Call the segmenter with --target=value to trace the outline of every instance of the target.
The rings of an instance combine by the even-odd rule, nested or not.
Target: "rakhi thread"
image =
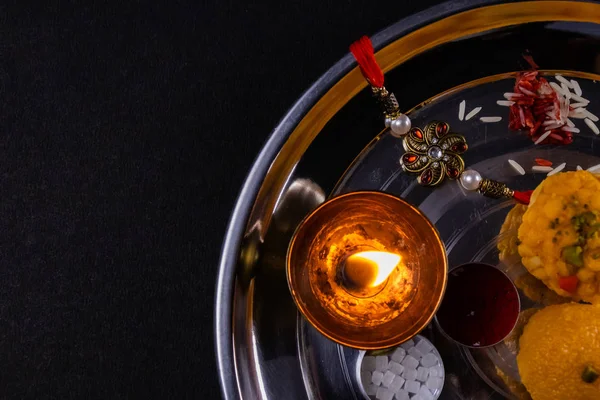
[[[371,40],[367,36],[363,36],[358,40],[350,45],[350,50],[359,65],[361,73],[370,85],[373,94],[382,109],[385,119],[385,126],[390,128],[392,135],[396,137],[403,137],[411,130],[411,121],[406,115],[400,112],[398,103],[395,95],[384,87],[384,75],[376,60]]]
[[[483,179],[476,170],[464,170],[464,162],[459,154],[467,150],[467,145],[464,137],[454,134],[452,140],[463,143],[464,150],[447,155],[448,159],[444,158],[444,148],[440,148],[438,143],[439,137],[433,139],[432,143],[420,143],[418,134],[415,140],[419,146],[406,146],[410,141],[409,132],[414,131],[423,132],[418,128],[411,128],[411,119],[400,111],[398,102],[394,94],[386,89],[384,85],[384,74],[376,60],[373,46],[369,37],[364,36],[350,45],[350,50],[357,62],[361,73],[371,87],[372,93],[382,108],[385,118],[385,126],[390,128],[391,134],[396,137],[404,138],[404,146],[407,152],[401,159],[401,165],[406,172],[420,172],[418,183],[424,186],[436,186],[444,180],[445,175],[448,175],[450,179],[460,179],[461,184],[465,189],[478,192],[485,196],[493,198],[512,198],[522,204],[529,204],[531,192],[520,192],[512,190],[502,183],[487,179]],[[432,157],[432,166],[440,165],[450,162],[452,168],[447,169],[447,174],[431,175],[434,171],[427,169],[419,164],[419,160],[424,157]],[[438,128],[449,128],[448,124],[435,122],[428,125],[427,129],[431,126]],[[427,154],[420,154],[417,150],[427,150]],[[456,170],[456,175],[451,173]],[[412,153],[408,152],[410,147]]]

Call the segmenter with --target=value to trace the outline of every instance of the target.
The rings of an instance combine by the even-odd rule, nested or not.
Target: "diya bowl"
[[[389,133],[353,56],[349,52],[315,82],[281,120],[257,158],[240,193],[229,223],[221,255],[215,301],[215,347],[224,399],[271,399],[302,400],[309,398],[359,399],[360,385],[354,374],[360,350],[330,341],[301,314],[289,291],[286,273],[286,254],[295,229],[326,198],[357,191],[384,191],[417,207],[435,226],[446,248],[449,266],[481,261],[501,268],[518,286],[522,310],[543,306],[552,293],[533,300],[524,295],[541,288],[513,258],[516,239],[514,226],[509,246],[499,251],[499,240],[510,236],[508,230],[498,236],[508,212],[516,205],[513,201],[490,199],[464,190],[457,182],[447,179],[434,189],[421,187],[399,162],[405,152],[402,141]],[[515,1],[475,0],[451,1],[399,21],[380,32],[356,32],[371,36],[376,58],[385,75],[385,86],[395,93],[401,111],[410,117],[414,127],[424,128],[433,120],[448,122],[451,131],[464,136],[470,148],[463,154],[465,167],[520,191],[533,189],[547,174],[531,171],[537,157],[552,161],[557,166],[566,163],[565,171],[600,164],[600,140],[581,119],[572,121],[580,132],[573,134],[573,143],[566,146],[535,145],[526,133],[509,130],[509,108],[497,104],[505,92],[514,92],[516,72],[530,67],[521,55],[528,49],[545,77],[553,81],[555,72],[579,82],[590,112],[600,116],[600,93],[597,89],[600,78],[600,4],[593,1]],[[431,322],[420,334],[432,341],[444,360],[446,379],[440,399],[512,398],[505,376],[518,383],[519,377],[512,347],[499,345],[484,349],[470,349],[447,340]],[[526,170],[523,176],[506,163],[511,158]],[[464,119],[459,119],[459,104],[466,102]],[[500,117],[499,122],[485,123],[480,117]],[[478,115],[465,118],[481,106]]]
[[[444,293],[447,277],[447,261],[444,245],[432,223],[416,208],[399,198],[382,192],[366,191],[344,194],[327,201],[311,213],[299,226],[291,242],[287,257],[287,277],[290,291],[298,308],[307,320],[326,337],[345,346],[363,349],[379,349],[391,347],[406,341],[422,330],[432,319]]]

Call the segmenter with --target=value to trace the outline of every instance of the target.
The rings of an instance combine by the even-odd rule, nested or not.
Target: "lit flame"
[[[377,251],[365,251],[350,255],[346,260],[345,273],[347,278],[355,284],[364,287],[376,287],[385,281],[394,270],[401,260],[401,256],[393,253]]]

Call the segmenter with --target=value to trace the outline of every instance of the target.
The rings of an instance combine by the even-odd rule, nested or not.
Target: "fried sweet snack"
[[[541,280],[550,288],[560,295],[592,303],[600,303],[600,181],[592,174],[586,171],[575,171],[556,174],[544,180],[533,193],[530,204],[525,213],[518,234],[519,244],[518,251],[522,258],[522,263],[532,275]]]

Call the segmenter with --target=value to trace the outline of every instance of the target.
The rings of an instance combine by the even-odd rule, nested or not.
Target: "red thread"
[[[528,54],[524,54],[523,57],[528,63],[531,67],[531,68],[535,70],[539,69],[539,67],[534,61],[532,56]]]
[[[539,165],[542,166],[551,166],[554,164],[550,161],[542,158],[535,158],[535,162]]]
[[[513,198],[518,202],[525,205],[529,205],[531,196],[533,192],[532,190],[528,190],[530,191],[518,192],[520,191],[515,191],[513,195]]]
[[[350,45],[350,50],[358,63],[361,71],[366,80],[373,86],[380,88],[383,87],[384,81],[383,73],[376,60],[374,54],[374,50],[371,41],[367,36],[364,36]]]

